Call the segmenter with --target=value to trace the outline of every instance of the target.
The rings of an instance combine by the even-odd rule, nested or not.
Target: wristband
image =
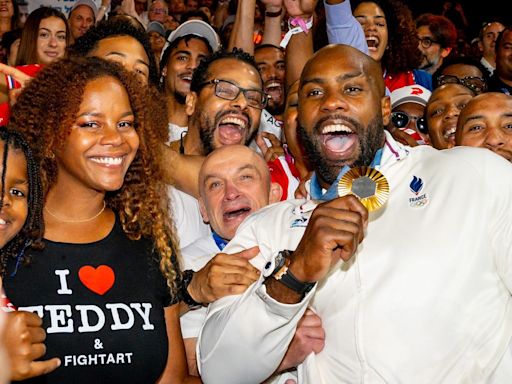
[[[291,261],[289,258],[292,252],[288,250],[280,251],[276,257],[275,262],[276,267],[270,276],[298,294],[303,295],[307,294],[314,286],[317,283],[313,282],[302,282],[297,279],[291,272],[288,267]]]
[[[313,15],[307,21],[300,17],[290,18],[288,22],[289,29],[282,40],[280,44],[281,47],[285,49],[289,42],[289,41],[294,34],[303,33],[303,32],[307,34],[310,29],[312,28],[313,24]]]
[[[282,12],[282,9],[279,10],[274,12],[265,11],[265,16],[268,17],[272,18],[281,16]]]
[[[194,272],[191,270],[187,270],[182,272],[182,282],[180,291],[181,299],[184,303],[188,305],[190,309],[196,309],[202,306],[202,304],[195,301],[190,295],[188,291],[188,287],[193,277]]]

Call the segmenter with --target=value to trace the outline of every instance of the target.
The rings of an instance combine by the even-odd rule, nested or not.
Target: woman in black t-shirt
[[[15,308],[39,314],[47,336],[45,361],[38,365],[27,361],[28,373],[17,378],[28,378],[49,370],[54,370],[33,380],[43,383],[81,382],[116,383],[181,382],[187,375],[180,329],[177,294],[180,276],[176,260],[176,238],[168,216],[168,201],[161,175],[158,147],[163,133],[167,128],[165,120],[160,121],[150,101],[154,101],[151,91],[118,65],[96,58],[64,59],[48,66],[26,87],[13,110],[11,127],[24,133],[40,161],[45,199],[44,212],[44,251],[30,251],[20,260],[9,260],[4,285],[7,297]]]

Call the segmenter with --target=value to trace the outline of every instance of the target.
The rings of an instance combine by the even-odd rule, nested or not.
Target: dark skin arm
[[[169,347],[168,352],[168,360],[164,371],[156,384],[185,384],[201,383],[201,380],[197,377],[189,375],[184,345],[181,333],[179,317],[179,304],[175,304],[175,305],[165,308],[165,319],[167,331]]]
[[[44,343],[46,337],[46,333],[42,327],[42,319],[34,313],[19,311],[7,313],[7,318],[6,331],[4,337],[4,342],[10,362],[11,380],[17,381],[24,380],[46,374],[51,372],[58,368],[61,363],[60,359],[56,358],[45,360],[37,360],[46,354],[46,347]]]
[[[348,261],[356,251],[359,244],[363,239],[368,220],[368,212],[355,196],[351,195],[320,204],[313,212],[305,232],[296,250],[293,252],[289,269],[298,280],[304,282],[316,282],[324,278],[340,259]],[[285,286],[277,280],[270,278],[265,281],[268,294],[281,303],[293,304],[301,301],[303,296]]]
[[[204,160],[204,156],[192,155],[182,155],[165,144],[161,144],[162,156],[162,165],[164,182],[168,184],[173,185],[178,189],[188,194],[197,198],[199,197],[198,181],[199,171]]]

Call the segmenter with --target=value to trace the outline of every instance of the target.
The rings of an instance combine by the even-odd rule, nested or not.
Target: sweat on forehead
[[[359,71],[368,78],[370,83],[376,87],[379,95],[384,96],[385,92],[385,88],[382,71],[379,63],[367,55],[357,49],[347,45],[339,44],[331,44],[317,51],[307,62],[302,72],[300,82],[302,88],[303,82],[309,78],[321,78],[324,76],[330,76],[334,74],[331,68],[336,68],[336,76],[342,76],[347,73]]]

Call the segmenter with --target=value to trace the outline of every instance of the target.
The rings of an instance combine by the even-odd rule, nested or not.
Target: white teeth
[[[446,138],[447,138],[452,135],[455,134],[456,130],[456,128],[454,127],[450,129],[444,134],[445,139]]]
[[[269,86],[268,84],[266,88],[279,87],[280,85],[280,83],[278,82],[273,82],[269,84]]]
[[[192,77],[190,76],[185,76],[181,79],[188,81],[191,81],[192,79]]]
[[[367,44],[369,48],[374,48],[378,47],[379,43],[379,39],[377,37],[373,36],[370,36],[366,37]]]
[[[0,225],[5,225],[6,223],[6,221],[2,219],[0,219]]]
[[[344,125],[340,124],[331,124],[333,125],[328,125],[323,128],[322,130],[322,134],[334,133],[338,132],[353,133],[353,131],[351,129]]]
[[[102,164],[115,165],[119,165],[122,163],[123,159],[122,157],[95,157],[90,159],[93,161]]]
[[[245,128],[245,121],[239,118],[233,117],[227,117],[221,121],[221,124],[233,124],[237,125],[241,128]]]

